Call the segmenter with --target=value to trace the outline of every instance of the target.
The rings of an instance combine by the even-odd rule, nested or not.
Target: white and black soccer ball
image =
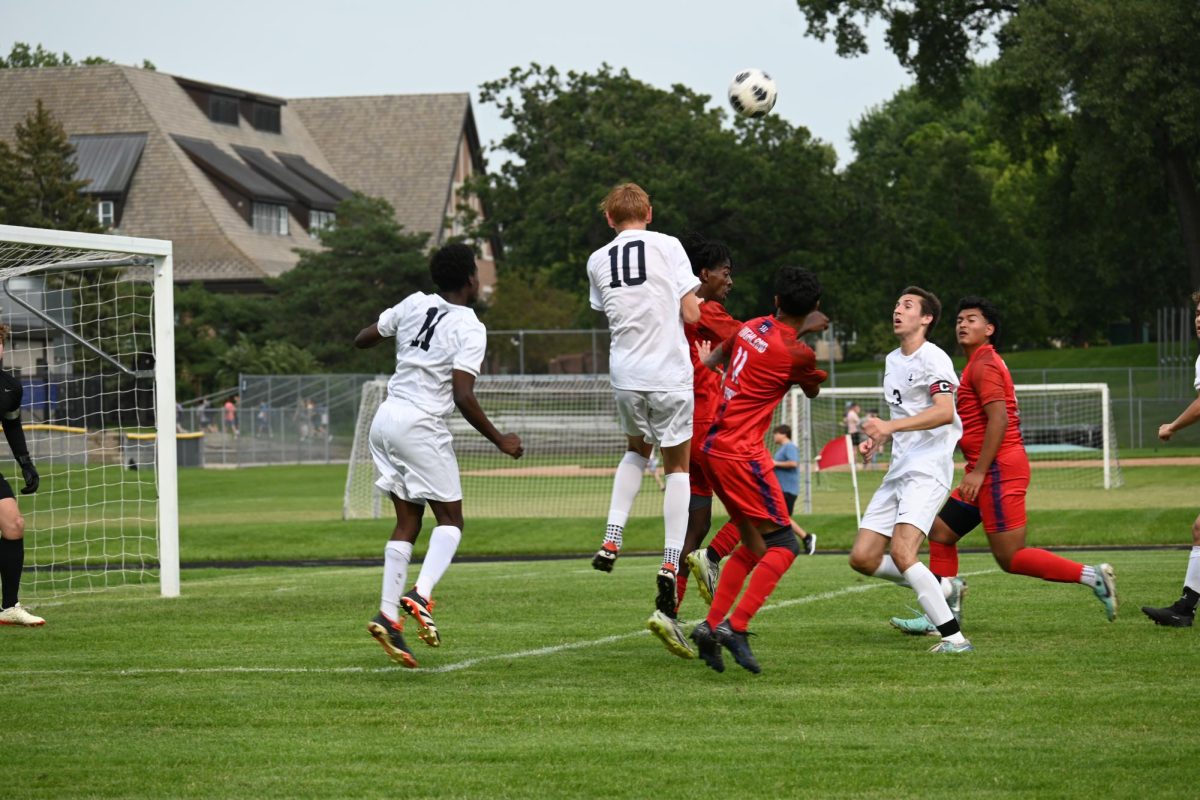
[[[777,97],[777,87],[775,81],[764,71],[754,68],[741,70],[734,75],[727,92],[730,105],[738,114],[751,117],[760,117],[769,113],[775,104]]]

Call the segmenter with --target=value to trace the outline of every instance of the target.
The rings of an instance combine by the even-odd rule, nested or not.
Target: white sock
[[[664,528],[665,532],[664,547],[664,562],[672,564],[678,571],[680,555],[685,539],[689,513],[688,509],[690,501],[690,475],[685,472],[666,474],[663,502]]]
[[[1095,585],[1096,581],[1096,572],[1094,567],[1089,565],[1085,565],[1082,570],[1078,583],[1091,587]]]
[[[944,599],[948,599],[952,593],[953,589],[952,578],[943,578],[939,581]]]
[[[436,526],[431,533],[428,548],[416,584],[417,592],[428,601],[432,596],[433,590],[444,574],[451,562],[461,539],[462,533],[459,528],[451,526]]]
[[[413,543],[393,540],[386,544],[380,609],[383,614],[394,621],[400,618],[398,603],[405,590],[407,579],[407,573],[413,550]]]
[[[622,543],[622,532],[628,518],[631,507],[641,487],[643,474],[649,460],[634,451],[627,451],[616,469],[610,503],[610,508],[607,521],[605,542],[614,542],[619,550]]]
[[[879,567],[873,574],[874,577],[878,577],[896,583],[901,586],[910,587],[911,585],[897,567],[894,561],[890,555],[884,555]]]
[[[937,579],[924,563],[918,562],[902,573],[916,593],[918,601],[928,617],[935,626],[944,624],[953,619],[953,615],[949,608],[943,595]]]
[[[1185,579],[1185,587],[1189,588],[1196,592],[1200,593],[1200,546],[1193,546],[1189,558],[1188,566]]]

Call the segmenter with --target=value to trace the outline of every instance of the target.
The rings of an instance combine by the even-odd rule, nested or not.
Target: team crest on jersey
[[[916,380],[916,374],[910,372],[907,377],[907,384],[912,385]]]
[[[772,326],[770,320],[764,320],[758,327],[759,333],[765,334],[770,330]]]

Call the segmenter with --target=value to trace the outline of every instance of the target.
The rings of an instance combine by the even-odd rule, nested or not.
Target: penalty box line
[[[591,648],[648,635],[649,631],[644,629],[639,631],[500,654],[483,656],[438,666],[409,669],[398,666],[366,667],[195,667],[163,668],[135,668],[108,670],[82,670],[70,669],[48,670],[21,670],[22,675],[107,675],[126,677],[162,675],[218,674],[362,674],[400,672],[427,673],[431,674],[456,672],[487,663],[553,655],[558,653]],[[891,586],[889,581],[876,581],[764,605],[760,612],[814,603]],[[998,568],[961,574],[963,578],[999,572]]]

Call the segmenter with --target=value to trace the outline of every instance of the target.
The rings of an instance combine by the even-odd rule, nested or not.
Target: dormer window
[[[115,203],[111,200],[100,200],[96,205],[96,214],[100,225],[105,228],[112,228],[115,224]]]
[[[235,98],[213,93],[209,95],[208,113],[209,119],[220,124],[239,125],[239,101]]]
[[[289,232],[287,206],[254,201],[252,205],[252,227],[256,232],[283,236],[287,236]]]
[[[251,123],[256,130],[274,133],[281,133],[281,115],[279,106],[256,102],[251,103]]]

